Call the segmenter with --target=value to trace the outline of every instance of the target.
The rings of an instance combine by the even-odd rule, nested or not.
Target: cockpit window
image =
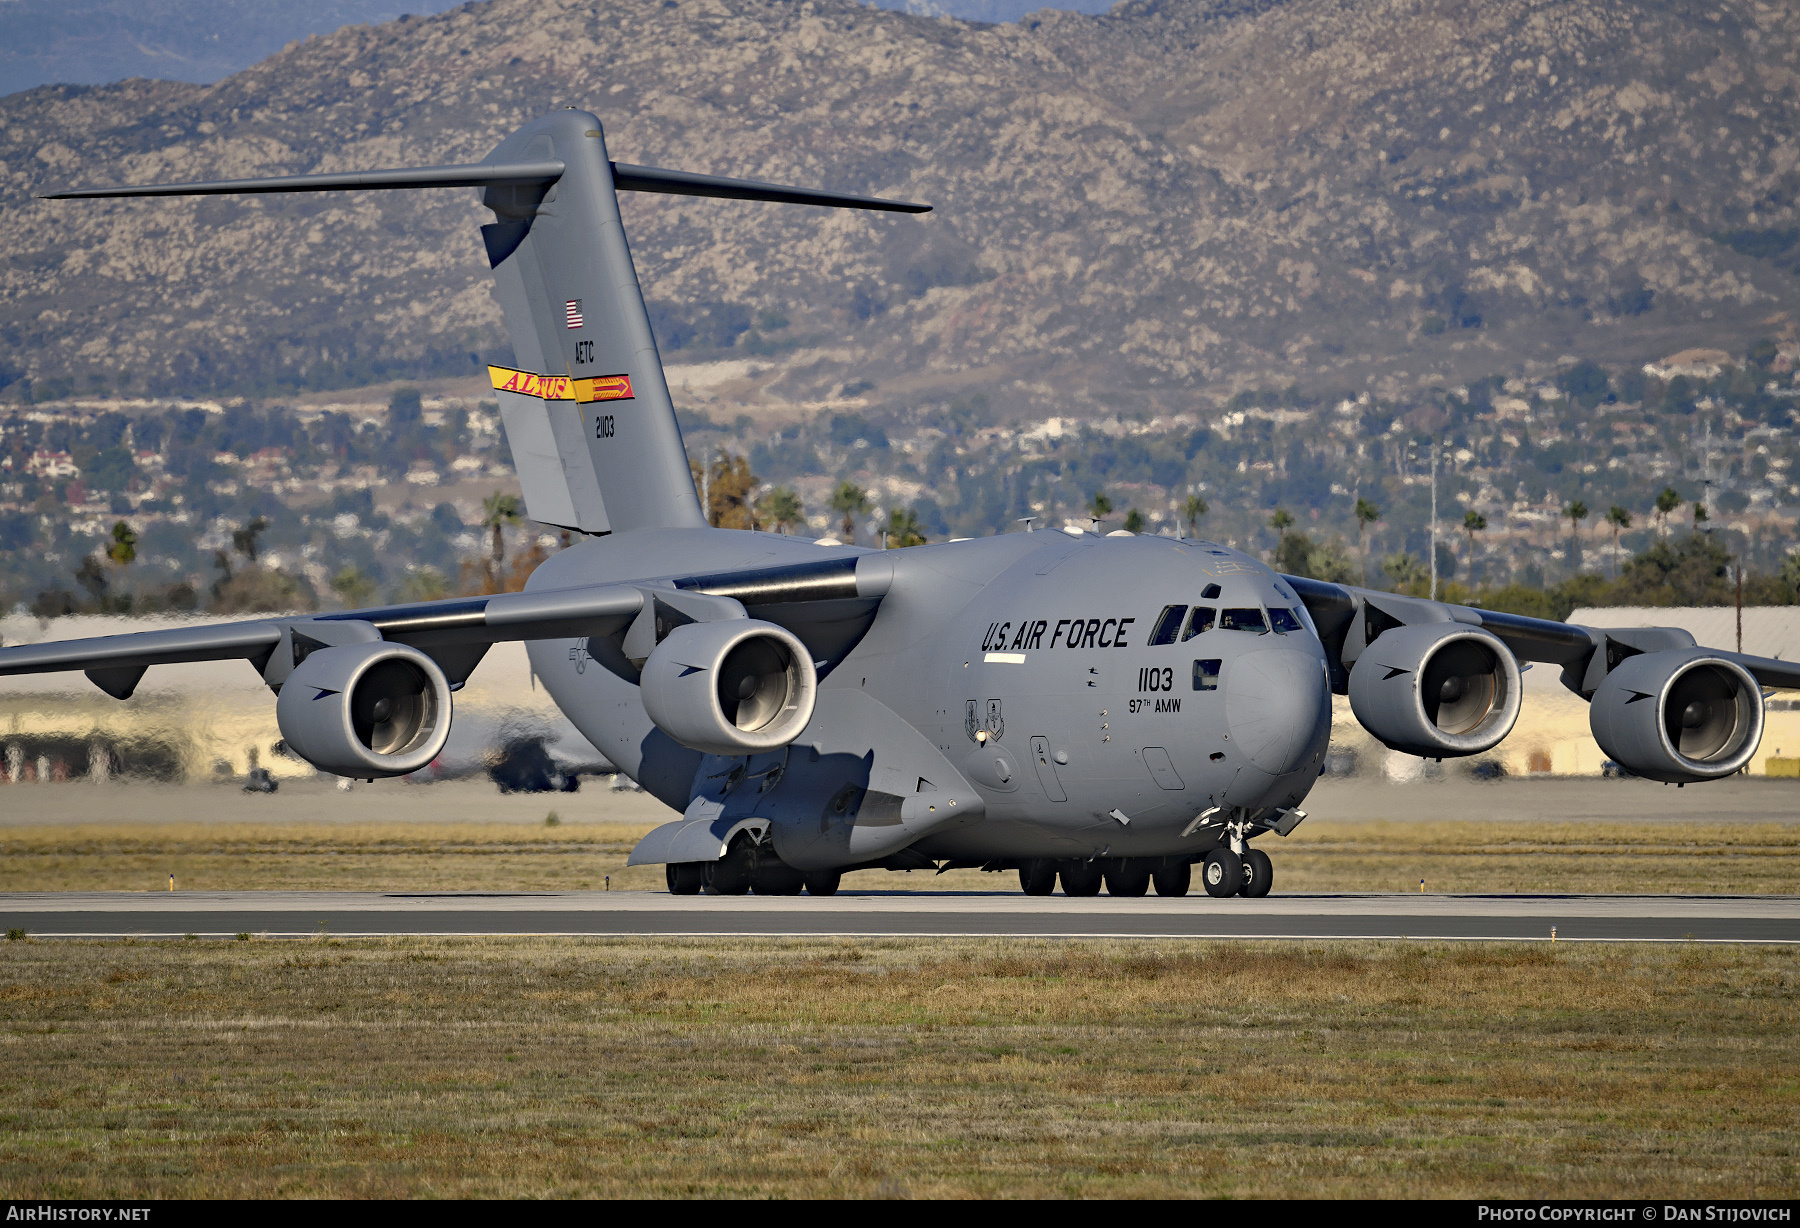
[[[1214,624],[1216,612],[1212,606],[1195,606],[1186,629],[1181,637],[1184,642],[1211,629]]]
[[[1261,608],[1227,608],[1222,611],[1219,625],[1222,630],[1250,631],[1260,634],[1267,632],[1268,628]]]
[[[1206,586],[1201,595],[1204,600],[1216,600],[1221,594],[1222,590],[1220,585],[1213,583]]]
[[[1303,630],[1303,624],[1294,611],[1284,607],[1270,607],[1268,611],[1269,619],[1274,631],[1282,634]]]
[[[1188,609],[1187,605],[1171,605],[1163,608],[1148,641],[1151,646],[1165,645],[1175,643]]]

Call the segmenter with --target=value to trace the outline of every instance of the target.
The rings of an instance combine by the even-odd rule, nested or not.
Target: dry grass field
[[[423,940],[101,943],[22,941],[0,944],[0,1178],[10,1197],[349,1196],[1467,1196],[1791,1197],[1800,1191],[1800,952],[1780,947],[1134,943],[965,940]]]
[[[531,891],[602,889],[663,889],[662,867],[625,868],[626,856],[649,823],[542,821],[555,802],[537,802],[535,826],[517,822],[185,822],[0,826],[0,891],[85,890],[164,890],[171,872],[182,890],[282,890]],[[1308,819],[1287,841],[1268,835],[1257,842],[1276,859],[1275,892],[1417,890],[1421,877],[1431,892],[1800,893],[1800,822],[1651,824],[1592,822]],[[965,870],[939,875],[874,871],[847,876],[845,890],[1018,890],[1016,876]]]

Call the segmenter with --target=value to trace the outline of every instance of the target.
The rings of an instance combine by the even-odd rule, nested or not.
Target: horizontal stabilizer
[[[44,194],[42,199],[63,199],[276,193],[368,189],[412,189],[543,184],[557,181],[567,170],[562,160],[509,164],[480,164],[379,170],[156,185],[135,185],[78,189]],[[915,213],[929,212],[929,205],[623,164],[613,164],[614,185],[617,190]]]
[[[613,163],[614,183],[616,190],[835,207],[846,207],[917,214],[931,211],[933,206],[857,195],[783,186],[754,181]]]
[[[410,189],[524,184],[553,182],[565,172],[565,164],[559,160],[506,165],[480,164],[379,170],[159,185],[140,185],[81,189],[45,194],[42,199],[61,199],[300,192],[355,189]]]

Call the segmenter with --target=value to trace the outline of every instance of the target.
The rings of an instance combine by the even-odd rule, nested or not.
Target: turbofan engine
[[[645,710],[658,727],[684,746],[714,754],[737,755],[779,748],[794,740],[810,721],[815,704],[817,679],[810,653],[800,640],[781,626],[757,620],[734,619],[681,625],[668,634],[645,661],[638,681]]]
[[[1521,707],[1521,675],[1512,653],[1489,631],[1460,623],[1430,623],[1391,628],[1361,652],[1350,673],[1348,691],[1353,711],[1362,726],[1390,749],[1425,757],[1438,758],[1482,753],[1500,742],[1513,728]]]
[[[1699,648],[1648,653],[1630,657],[1608,673],[1592,697],[1589,726],[1603,751],[1635,775],[1672,784],[1719,779],[1739,771],[1755,753],[1763,733],[1764,711],[1759,683],[1743,666]]]
[[[449,684],[438,665],[426,654],[404,644],[378,641],[318,649],[299,662],[282,686],[277,703],[277,720],[287,748],[320,770],[355,779],[403,775],[427,766],[445,745],[451,725],[452,702]]]

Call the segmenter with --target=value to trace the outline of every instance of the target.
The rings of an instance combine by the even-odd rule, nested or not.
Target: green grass
[[[1794,1123],[1800,1111],[1800,953],[1783,947],[1143,943],[1000,940],[414,940],[115,943],[26,941],[0,944],[0,1175],[10,1197],[359,1196],[1268,1196],[1793,1197],[1800,1184]]]

